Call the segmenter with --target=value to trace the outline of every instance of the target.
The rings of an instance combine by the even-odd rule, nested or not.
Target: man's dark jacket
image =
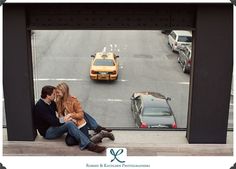
[[[46,103],[41,99],[36,103],[34,113],[34,119],[36,130],[37,128],[39,132],[44,138],[46,133],[46,132],[49,127],[56,127],[61,125],[58,118],[57,119],[56,113],[57,107],[56,109],[56,104],[53,100],[50,105]]]

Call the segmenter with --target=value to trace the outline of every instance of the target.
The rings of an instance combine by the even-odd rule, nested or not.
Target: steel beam
[[[228,120],[230,98],[232,74],[233,70],[233,8],[232,4],[207,4],[205,5],[199,5],[197,9],[196,22],[196,30],[193,34],[194,38],[193,45],[193,59],[190,86],[189,106],[188,110],[187,133],[187,138],[190,143],[226,143],[227,128]]]
[[[3,48],[3,83],[8,133],[8,140],[34,140],[36,134],[33,124],[33,110],[34,100],[30,35],[30,30],[35,29],[57,29],[61,30],[66,29],[85,29],[93,30],[97,29],[106,30],[146,30],[169,29],[184,29],[193,30],[193,60],[191,76],[187,126],[187,130],[186,135],[189,143],[226,143],[226,138],[232,75],[233,65],[233,4],[160,4],[156,3],[138,4],[105,4],[82,4],[76,3],[74,4],[3,4],[4,23]]]
[[[26,15],[24,5],[18,4],[4,4],[3,7],[3,68],[3,83],[5,103],[6,118],[7,122],[8,140],[11,141],[30,140],[34,140],[36,135],[36,131],[33,125],[33,111],[34,101],[32,61],[31,50],[30,31],[27,31],[26,26]]]

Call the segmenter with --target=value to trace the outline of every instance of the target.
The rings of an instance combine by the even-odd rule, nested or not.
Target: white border
[[[235,31],[236,27],[236,20],[235,22],[236,16],[236,5],[234,5],[233,12],[233,37],[234,35],[233,42],[233,87],[232,85],[233,89],[233,95],[235,95],[235,85],[236,87],[235,80],[235,73],[234,73],[236,69],[235,68],[236,63],[235,58],[236,54],[235,49],[236,51],[236,35]],[[235,131],[236,123],[235,125],[236,120],[236,116],[234,115],[233,114],[234,124],[233,126],[234,130],[233,144],[234,150],[233,148],[234,152],[234,156],[235,158],[236,148],[235,144],[236,136]],[[232,106],[234,106],[233,109],[233,113],[235,113],[235,109],[236,110],[234,105]],[[235,104],[235,97],[233,103],[234,104]],[[236,163],[236,160],[235,161]]]
[[[61,169],[70,168],[81,169],[86,168],[85,165],[87,163],[92,163],[95,161],[104,161],[104,157],[75,157],[77,156],[69,157],[26,157],[14,157],[2,156],[2,129],[0,126],[0,138],[1,142],[0,149],[0,162],[8,169],[24,168],[25,169],[32,169],[53,168]],[[235,154],[234,156],[224,157],[167,157],[169,156],[161,157],[127,157],[131,161],[138,161],[139,163],[144,162],[149,163],[153,169],[163,168],[166,169],[180,168],[181,169],[205,169],[209,168],[220,169],[230,169],[236,161]],[[7,0],[7,3],[18,2],[64,2],[66,3],[71,2],[159,2],[163,2],[167,3],[172,2],[179,3],[179,1],[173,1],[168,0],[164,1],[143,1],[139,0],[131,1],[120,0],[112,1],[106,1],[76,0],[56,0],[31,0],[25,1],[11,0]],[[228,3],[229,1],[224,0],[212,1],[208,0],[208,1],[201,0],[195,1],[195,0],[190,3],[207,3],[205,2],[214,3]],[[2,57],[0,60],[0,77],[2,80]],[[2,36],[3,32],[2,27],[2,22],[0,22],[0,32],[1,30],[0,38],[2,41]],[[1,83],[0,97],[2,98],[3,94],[2,90],[3,88]],[[0,7],[0,17],[2,21],[2,7]],[[0,116],[0,124],[2,127],[2,113]],[[234,7],[234,18],[236,18],[235,5]],[[2,55],[2,45],[0,45],[0,52]],[[2,111],[2,102],[0,102],[0,108]],[[234,152],[236,152],[235,143],[234,144]],[[236,49],[236,43],[234,43],[234,49]],[[236,27],[234,21],[234,30]],[[236,36],[234,32],[234,41]],[[183,2],[190,2],[188,1],[180,1]],[[236,137],[234,134],[234,141]],[[235,115],[233,120],[235,121]],[[234,126],[235,129],[235,122]]]
[[[155,2],[162,3],[197,3],[230,3],[230,1],[228,0],[183,0],[179,1],[175,0],[6,0],[6,3],[41,3],[76,3],[91,3],[104,2],[113,3],[117,2],[120,3],[122,2],[127,3],[131,2],[132,3],[157,3]]]
[[[3,85],[1,80],[0,87],[0,154],[2,157],[2,148],[3,132],[2,127],[3,125],[2,126],[3,118],[2,120],[3,116],[3,102],[2,104],[3,98]],[[0,54],[0,79],[3,79],[2,72],[3,65],[2,67],[3,58],[2,56],[3,54],[3,49],[2,51],[3,45],[2,46],[3,42],[3,36],[2,38],[3,32],[3,18],[2,14],[3,10],[2,11],[2,6],[0,6],[0,21],[1,19],[0,26]],[[1,163],[1,159],[0,157],[0,161]]]

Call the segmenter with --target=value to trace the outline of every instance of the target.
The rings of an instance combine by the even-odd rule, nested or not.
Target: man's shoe
[[[89,145],[87,147],[88,150],[94,152],[99,153],[103,153],[101,152],[105,151],[106,147],[102,146],[99,146],[93,143],[89,143]]]
[[[103,138],[109,138],[109,139],[114,141],[115,139],[114,135],[113,134],[113,133],[102,130],[100,133],[101,133]]]

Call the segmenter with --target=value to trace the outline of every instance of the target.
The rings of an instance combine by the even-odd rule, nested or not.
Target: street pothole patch
[[[136,55],[132,55],[136,58],[141,58],[148,59],[152,59],[154,57],[152,55],[142,54],[134,54]]]

